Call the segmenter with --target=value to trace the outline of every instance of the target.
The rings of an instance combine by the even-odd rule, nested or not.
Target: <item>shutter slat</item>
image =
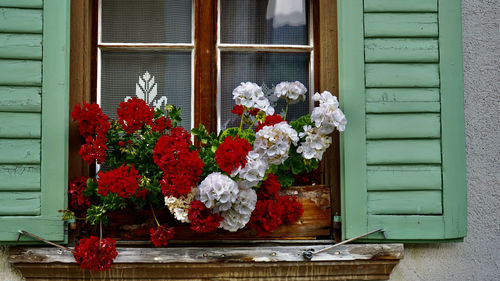
[[[10,33],[8,32],[17,33],[42,33],[42,10],[38,9],[28,9],[6,8],[0,8],[0,32]]]
[[[400,164],[404,163],[413,164],[428,164],[432,163],[437,164],[441,163],[441,148],[439,140],[386,140],[376,141],[367,141],[367,164]]]
[[[366,129],[367,127],[366,135],[368,139],[386,139],[409,138],[440,138],[440,118],[439,114],[432,114],[368,114],[366,120]]]
[[[370,165],[367,169],[367,187],[369,191],[408,190],[442,190],[441,170],[441,166],[430,166],[426,165],[412,166],[401,166],[397,165],[383,166],[374,166]]]
[[[0,192],[0,215],[9,216],[37,215],[40,215],[41,205],[39,192]]]
[[[0,45],[0,58],[19,59],[42,59],[42,35],[36,34],[0,34],[0,42],[3,42]]]
[[[398,64],[370,63],[365,65],[366,81],[366,86],[369,87],[439,87],[439,68],[437,64]]]
[[[40,140],[12,139],[0,139],[0,163],[13,164],[40,164]]]
[[[25,86],[40,86],[42,77],[41,78],[42,64],[40,61],[30,60],[0,60],[0,85]]]
[[[41,112],[41,87],[12,87],[0,86],[0,111],[9,112]]]
[[[431,216],[431,215],[426,216],[416,215],[368,215],[367,220],[368,218],[367,229],[374,229],[383,227],[385,231],[386,236],[385,240],[381,234],[373,237],[387,241],[388,240],[404,240],[409,242],[417,240],[429,240],[444,239],[446,238],[443,227],[444,220],[442,215]]]
[[[42,0],[0,0],[0,7],[10,7],[29,8],[42,8],[43,5]]]
[[[392,113],[415,112],[440,112],[440,105],[439,88],[372,88],[366,90],[366,113]]]
[[[387,38],[383,39],[365,39],[365,58],[366,62],[437,62],[439,58],[438,41],[437,39],[418,39],[414,38],[410,39],[392,39]]]
[[[436,13],[367,13],[364,17],[365,36],[368,37],[438,37],[438,19]]]
[[[419,1],[411,0],[364,0],[364,8],[365,12],[437,12],[437,0],[417,0]]]
[[[442,191],[384,191],[382,192],[368,192],[368,214],[396,215],[417,214],[427,215],[434,214],[442,214]]]
[[[40,191],[40,165],[0,165],[0,191]]]
[[[41,125],[41,113],[16,113],[0,112],[0,138],[40,138],[41,132],[40,133]]]

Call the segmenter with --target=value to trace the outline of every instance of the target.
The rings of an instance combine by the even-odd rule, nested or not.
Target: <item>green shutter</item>
[[[0,0],[0,243],[16,243],[19,230],[24,230],[53,241],[65,241],[65,231],[59,210],[65,208],[67,177],[67,140],[69,87],[69,0]],[[20,243],[36,242],[28,237],[21,237]]]
[[[387,240],[412,241],[448,240],[463,238],[466,234],[466,215],[465,149],[461,25],[461,0],[339,0],[339,53],[340,97],[349,123],[341,139],[343,168],[342,177],[343,232],[345,238],[350,238],[377,228],[385,228]],[[383,235],[372,235],[368,239],[383,239]]]

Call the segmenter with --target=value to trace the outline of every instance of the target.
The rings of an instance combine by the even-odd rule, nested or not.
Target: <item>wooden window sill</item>
[[[247,280],[304,280],[308,279],[321,280],[388,280],[393,269],[403,256],[403,244],[357,244],[343,245],[329,251],[316,255],[310,261],[303,258],[303,252],[308,249],[319,250],[329,245],[307,245],[247,247],[178,247],[156,248],[118,248],[119,254],[112,269],[94,274],[80,268],[75,262],[71,253],[56,248],[38,247],[11,247],[9,261],[20,270],[26,280],[73,280],[77,279],[110,280],[174,279],[179,280],[232,280],[236,279]]]

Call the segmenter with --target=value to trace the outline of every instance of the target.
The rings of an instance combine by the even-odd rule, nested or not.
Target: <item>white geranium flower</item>
[[[238,185],[229,177],[218,172],[209,175],[201,182],[198,188],[198,199],[203,202],[206,207],[212,209],[215,213],[219,213],[227,210],[231,208],[237,197],[238,193]]]
[[[221,221],[220,228],[233,232],[244,227],[248,222],[255,207],[257,200],[257,196],[256,192],[252,189],[246,189],[239,192],[237,199],[232,208],[222,213],[223,220]]]
[[[242,166],[234,170],[231,174],[232,177],[238,176],[240,180],[238,182],[239,187],[245,189],[251,188],[257,185],[265,176],[266,172],[269,167],[268,162],[260,157],[260,155],[253,151],[250,151],[247,155],[246,159],[247,161],[246,165],[242,169]]]
[[[197,188],[193,188],[191,192],[185,196],[182,196],[178,198],[171,196],[165,197],[165,204],[176,219],[182,222],[189,223],[190,221],[188,217],[188,210],[189,212],[191,202],[193,201],[197,192]]]
[[[278,165],[283,163],[288,157],[291,142],[296,144],[298,140],[297,132],[288,124],[284,121],[272,126],[265,126],[256,133],[256,139],[254,142],[254,151],[267,161],[270,164]]]
[[[274,114],[274,108],[270,104],[269,100],[265,96],[263,92],[261,87],[254,83],[250,82],[242,82],[239,86],[234,89],[232,93],[236,104],[245,106],[247,108],[257,108],[263,111],[268,115]]]
[[[325,90],[322,94],[316,93],[313,97],[313,101],[319,101],[320,103],[319,107],[315,107],[311,115],[311,119],[319,129],[320,133],[327,135],[333,132],[336,127],[340,131],[344,131],[346,126],[347,122],[346,118],[342,111],[338,108],[339,104],[336,97],[329,92]]]
[[[274,93],[278,98],[284,97],[290,104],[294,104],[300,101],[304,101],[306,97],[307,88],[300,82],[298,81],[294,81],[296,82],[282,82],[277,85],[276,85]]]
[[[313,128],[310,125],[304,126],[304,132],[302,132],[298,135],[302,138],[305,137],[305,142],[301,143],[299,147],[297,148],[297,152],[302,154],[305,159],[312,159],[314,158],[320,160],[322,159],[323,154],[330,145],[331,145],[332,141],[331,137],[325,135],[318,132],[318,128]]]

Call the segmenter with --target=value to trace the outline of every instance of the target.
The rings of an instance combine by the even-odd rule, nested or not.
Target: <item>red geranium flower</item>
[[[151,192],[145,188],[141,188],[143,189],[137,189],[135,196],[138,198],[143,199],[141,200],[146,200],[146,196]]]
[[[160,137],[153,151],[153,158],[156,165],[158,165],[163,172],[163,178],[161,182],[162,193],[166,196],[170,196],[179,197],[187,194],[191,191],[192,187],[197,185],[203,170],[204,162],[200,159],[197,151],[190,151],[191,139],[190,134],[182,128],[172,128],[170,133]]]
[[[274,114],[274,115],[267,115],[264,123],[259,122],[259,124],[256,128],[256,130],[257,132],[265,126],[270,126],[283,122],[282,117],[279,115]]]
[[[130,167],[124,164],[121,167],[105,172],[100,171],[98,174],[98,188],[97,192],[101,195],[105,196],[111,192],[115,193],[119,197],[124,198],[128,198],[136,192],[138,188],[138,181],[140,177],[137,170],[135,169],[133,163]]]
[[[295,196],[280,196],[277,201],[283,208],[283,212],[281,218],[283,223],[287,223],[287,224],[296,222],[302,215],[303,213],[303,209],[302,204],[298,201],[297,200]]]
[[[100,240],[94,236],[90,236],[89,238],[85,238],[81,239],[79,243],[75,247],[73,254],[76,261],[82,269],[86,269],[91,270],[95,273],[98,271],[104,271],[110,268],[114,260],[118,254],[116,250],[115,243],[113,239],[108,238]]]
[[[120,103],[119,107],[117,110],[117,114],[119,118],[119,122],[122,127],[127,133],[131,134],[141,128],[146,124],[151,124],[154,113],[154,110],[149,107],[144,100],[140,99],[134,97],[126,101]]]
[[[83,195],[83,191],[87,189],[86,181],[90,178],[83,176],[77,178],[69,183],[68,192],[68,200],[70,209],[76,211],[85,211],[91,204],[90,198]]]
[[[168,244],[168,240],[170,240],[174,237],[175,233],[173,227],[168,228],[168,227],[159,225],[156,230],[153,228],[150,229],[150,233],[151,241],[155,247],[165,246]]]
[[[221,170],[230,175],[234,169],[245,166],[247,162],[246,157],[248,153],[252,148],[249,142],[245,139],[240,139],[237,135],[234,139],[232,136],[227,136],[224,140],[219,146],[215,153],[215,160]]]
[[[81,136],[85,137],[97,135],[99,137],[104,137],[110,126],[108,121],[109,117],[102,113],[101,109],[98,104],[89,104],[83,101],[82,106],[80,104],[76,104],[72,112],[72,118],[77,121],[77,125]]]
[[[272,173],[271,173],[267,175],[267,180],[263,181],[261,185],[257,191],[258,198],[261,200],[268,199],[273,199],[279,196],[279,192],[281,188],[281,185],[279,181],[278,182],[278,177],[276,176]]]
[[[235,105],[232,110],[232,113],[236,115],[241,116],[244,112],[244,107],[241,105]]]
[[[152,131],[157,132],[162,132],[166,129],[171,129],[172,125],[171,120],[166,118],[163,116],[153,121],[150,124],[152,128]]]
[[[102,138],[98,138],[94,140],[90,135],[86,139],[86,143],[81,146],[79,153],[84,161],[85,161],[89,164],[93,164],[96,160],[98,164],[105,162],[107,155],[106,150],[108,149],[106,145],[107,139],[103,137]]]
[[[250,115],[255,116],[260,112],[260,109],[256,108],[255,108],[249,111],[249,113]]]
[[[222,219],[221,215],[211,213],[209,209],[199,200],[195,200],[191,202],[189,211],[188,212],[188,217],[191,222],[190,229],[199,232],[203,233],[210,232],[218,228]]]
[[[258,200],[256,204],[255,208],[253,212],[248,225],[255,230],[256,230],[259,236],[263,236],[275,230],[278,226],[282,224],[282,218],[283,208],[278,203],[271,199],[266,200]]]

